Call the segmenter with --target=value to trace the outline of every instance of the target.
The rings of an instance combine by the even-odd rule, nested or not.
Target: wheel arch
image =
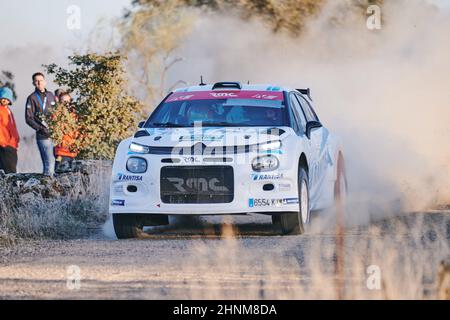
[[[300,168],[301,167],[305,169],[308,175],[309,175],[309,166],[307,158],[304,152],[302,152],[301,157],[300,155],[298,167]]]

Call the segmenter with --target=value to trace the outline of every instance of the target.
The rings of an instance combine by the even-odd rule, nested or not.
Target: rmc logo
[[[211,93],[209,94],[213,96],[213,97],[220,98],[234,98],[239,97],[234,93]]]
[[[179,192],[185,193],[187,192],[186,187],[192,190],[203,192],[213,191],[218,192],[227,192],[230,190],[226,187],[217,185],[221,182],[217,178],[213,178],[209,180],[205,178],[189,178],[185,180],[181,178],[167,178],[174,186]]]

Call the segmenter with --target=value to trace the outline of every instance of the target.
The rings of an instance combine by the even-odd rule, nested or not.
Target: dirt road
[[[282,236],[272,227],[270,217],[237,217],[225,222],[222,218],[182,219],[169,226],[149,230],[146,239],[121,241],[115,239],[110,223],[87,239],[63,241],[24,241],[13,248],[1,249],[0,276],[0,298],[7,299],[186,299],[295,299],[335,298],[335,239],[332,229],[323,229],[310,232],[303,236]],[[438,263],[450,253],[450,214],[436,212],[425,214],[412,214],[407,217],[385,220],[362,227],[354,227],[347,230],[345,241],[345,293],[347,298],[434,298],[436,293],[436,274]]]

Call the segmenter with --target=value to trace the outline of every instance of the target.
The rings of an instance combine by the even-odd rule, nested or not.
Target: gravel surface
[[[66,241],[23,241],[12,248],[0,248],[0,298],[7,299],[316,299],[337,297],[335,267],[336,257],[334,229],[321,226],[301,236],[280,236],[278,230],[272,226],[270,216],[243,216],[230,219],[217,217],[211,218],[171,220],[170,226],[149,229],[144,239],[120,241],[116,240],[110,222],[90,238]],[[344,259],[345,267],[345,298],[389,299],[406,298],[436,298],[436,272],[440,261],[449,255],[450,239],[450,215],[444,211],[424,214],[413,214],[393,219],[387,219],[364,226],[348,228],[345,235]],[[380,287],[369,291],[367,267],[371,265],[379,266],[381,273]],[[80,277],[76,277],[75,271],[79,271]]]

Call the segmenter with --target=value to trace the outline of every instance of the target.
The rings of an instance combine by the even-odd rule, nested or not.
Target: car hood
[[[231,128],[219,128],[154,128],[140,129],[147,135],[133,138],[133,142],[149,146],[162,147],[188,147],[200,142],[212,147],[219,146],[230,146],[249,145],[271,141],[283,140],[292,133],[292,129],[288,127],[263,127]]]

